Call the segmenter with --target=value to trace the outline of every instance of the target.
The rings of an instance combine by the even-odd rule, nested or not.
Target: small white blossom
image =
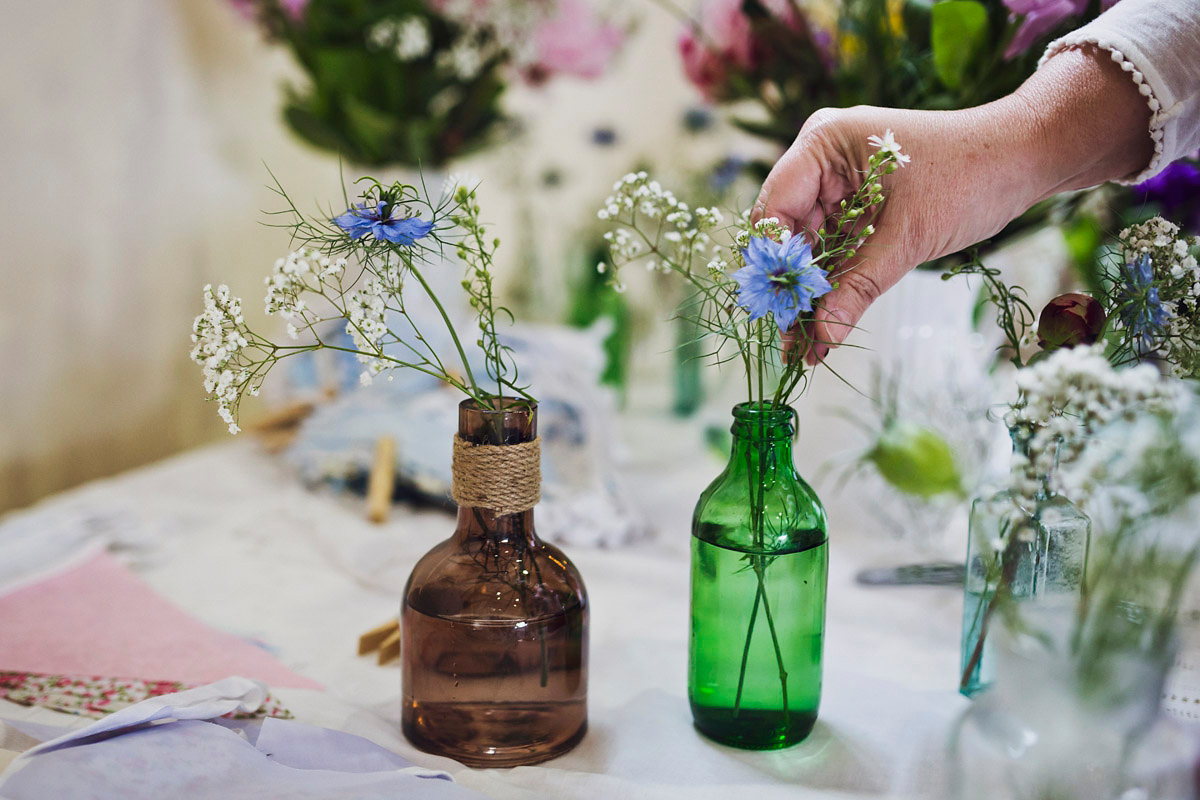
[[[228,425],[231,433],[238,432],[235,413],[243,390],[256,387],[257,383],[250,386],[251,375],[245,368],[249,360],[245,352],[250,345],[242,313],[242,301],[231,294],[228,286],[222,285],[214,290],[211,284],[204,287],[204,311],[193,321],[191,359],[202,367],[204,390],[218,404],[218,414]]]
[[[1032,508],[1037,492],[1042,491],[1048,480],[1061,481],[1060,464],[1069,464],[1081,455],[1095,431],[1119,419],[1133,419],[1139,414],[1175,408],[1179,401],[1179,385],[1162,378],[1153,366],[1145,364],[1122,370],[1115,370],[1105,357],[1103,345],[1059,349],[1049,357],[1019,372],[1016,379],[1022,398],[1010,415],[1009,424],[1030,432],[1028,443],[1014,455],[1016,480],[1013,489],[1025,502],[1025,508]],[[1078,499],[1083,486],[1071,486],[1073,496]]]
[[[409,16],[398,24],[394,51],[398,60],[405,62],[416,60],[429,54],[431,43],[429,31],[426,22],[419,16]]]
[[[872,135],[868,137],[868,143],[877,148],[881,154],[889,155],[894,158],[899,165],[903,166],[911,161],[911,157],[901,153],[901,148],[899,144],[895,139],[892,131],[888,128],[882,137],[877,135]]]

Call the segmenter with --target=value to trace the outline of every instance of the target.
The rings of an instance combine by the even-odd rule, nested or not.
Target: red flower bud
[[[1076,293],[1067,293],[1054,298],[1043,309],[1038,322],[1038,343],[1045,351],[1093,344],[1099,339],[1106,323],[1106,315],[1099,301],[1087,295]]]

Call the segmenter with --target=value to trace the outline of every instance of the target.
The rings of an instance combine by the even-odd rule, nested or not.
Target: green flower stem
[[[787,681],[788,674],[784,665],[782,654],[777,633],[765,588],[765,569],[770,565],[763,562],[763,556],[758,556],[759,565],[757,569],[759,592],[762,596],[764,610],[770,632],[780,677],[783,707],[785,720],[785,726],[790,724],[790,709],[788,700]]]
[[[470,385],[470,392],[475,399],[479,400],[485,396],[480,389],[475,379],[464,349],[447,312],[438,298],[415,265],[410,260],[407,264],[408,268],[416,278],[437,309],[443,320],[454,344],[464,368],[467,379]]]
[[[468,387],[452,378],[446,374],[432,370],[417,364],[409,363],[383,353],[366,353],[357,349],[328,344],[319,340],[317,345],[283,346],[277,346],[277,350],[289,350],[294,351],[284,356],[324,349],[338,351],[356,355],[364,355],[389,361],[400,367],[409,368],[446,382],[461,391],[468,392]]]
[[[980,626],[976,644],[964,668],[960,681],[960,690],[965,690],[969,683],[971,675],[978,666],[982,656],[992,616],[1002,603],[1007,601],[1020,559],[1018,549],[1021,542],[1017,531],[1013,531],[1004,550],[1001,554],[1001,573],[994,593],[987,603]]]
[[[742,656],[733,711],[733,716],[736,718],[740,712],[740,706],[748,663],[748,658],[755,624],[761,599],[763,595],[760,584],[760,591],[756,591],[749,620]]]

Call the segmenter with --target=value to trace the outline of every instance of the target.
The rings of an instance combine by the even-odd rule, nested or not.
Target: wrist
[[[1068,49],[1052,57],[1012,95],[1004,100],[1005,113],[1015,119],[1035,195],[1033,203],[1059,192],[1081,189],[1132,176],[1143,170],[1153,157],[1153,143],[1149,133],[1150,109],[1137,84],[1110,56],[1108,51],[1090,46]]]

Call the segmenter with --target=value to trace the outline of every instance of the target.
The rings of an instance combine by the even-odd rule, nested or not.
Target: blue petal
[[[338,216],[333,220],[337,225],[347,231],[351,231],[361,226],[363,222],[362,217],[357,213],[355,209],[351,209]]]
[[[779,326],[780,330],[785,332],[795,324],[801,312],[801,308],[797,307],[796,298],[787,298],[793,301],[789,303],[785,301],[778,304],[773,313],[775,322]],[[802,310],[811,310],[811,304],[810,307]]]
[[[395,219],[375,224],[375,235],[379,238],[399,245],[410,245],[429,234],[433,227],[433,222],[421,220],[418,216],[404,219]]]
[[[769,313],[772,294],[770,284],[762,270],[752,266],[748,266],[736,271],[731,277],[739,283],[738,299],[739,305],[749,313],[751,320],[759,319]]]
[[[743,256],[747,264],[766,271],[778,262],[779,245],[768,238],[755,236],[751,238],[746,249],[743,250]]]
[[[813,259],[811,246],[803,236],[794,234],[790,240],[782,246],[781,257],[792,269],[806,267],[811,264]]]

